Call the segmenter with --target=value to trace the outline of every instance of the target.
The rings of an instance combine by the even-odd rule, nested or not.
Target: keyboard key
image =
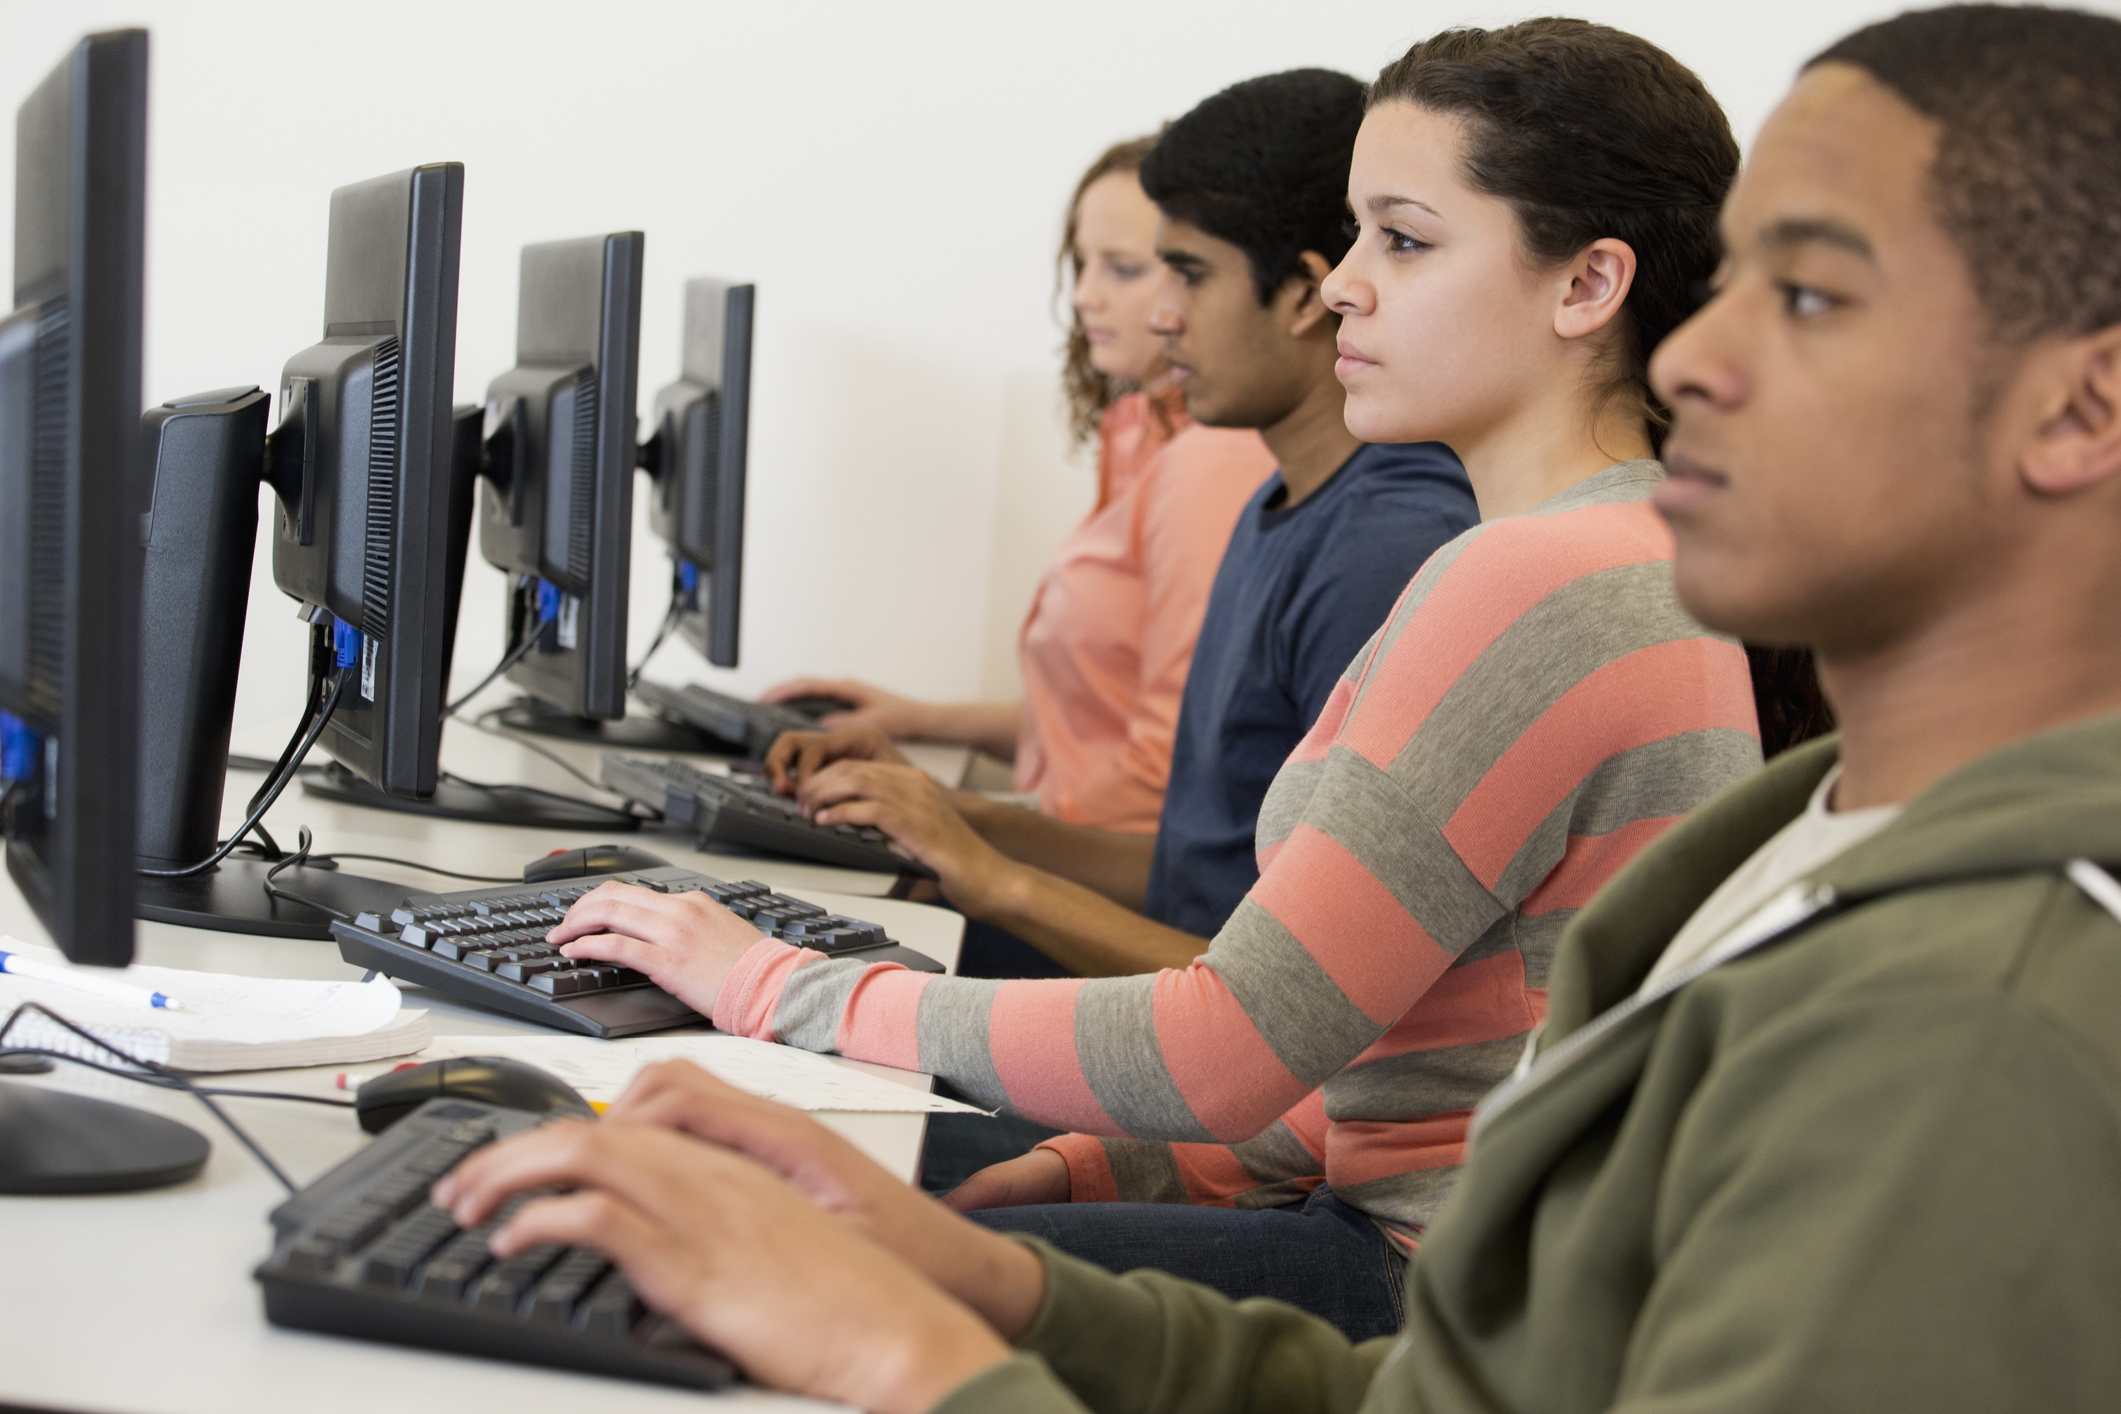
[[[361,1278],[364,1283],[402,1288],[434,1250],[460,1231],[447,1211],[426,1205],[377,1244],[363,1260]]]
[[[317,1226],[315,1233],[317,1237],[348,1251],[358,1250],[374,1239],[391,1220],[394,1215],[386,1205],[365,1199],[356,1205],[342,1209]]]
[[[541,1278],[533,1292],[530,1306],[526,1314],[533,1318],[567,1322],[572,1319],[576,1305],[609,1269],[610,1265],[601,1254],[586,1248],[572,1249]]]
[[[503,1312],[515,1312],[525,1294],[537,1280],[559,1257],[564,1249],[557,1244],[541,1244],[495,1264],[479,1280],[475,1290],[475,1304],[484,1309]]]
[[[524,982],[543,973],[572,968],[572,959],[554,956],[502,963],[495,969],[496,975],[512,981]]]
[[[556,997],[570,996],[593,989],[594,984],[588,969],[572,968],[541,973],[533,977],[529,984],[534,990]]]
[[[287,1246],[282,1264],[292,1271],[307,1272],[319,1275],[330,1275],[335,1269],[341,1249],[337,1244],[316,1236],[312,1235],[298,1238]]]
[[[622,1272],[614,1270],[600,1283],[587,1301],[581,1303],[576,1315],[576,1329],[589,1333],[624,1336],[630,1332],[640,1308],[635,1292]]]
[[[460,1299],[478,1276],[493,1262],[488,1244],[491,1232],[497,1229],[499,1223],[490,1221],[477,1228],[462,1232],[425,1265],[418,1274],[417,1292],[421,1295]]]

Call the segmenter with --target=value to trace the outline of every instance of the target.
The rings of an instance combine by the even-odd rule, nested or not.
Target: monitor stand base
[[[16,1084],[0,1084],[0,1195],[51,1195],[126,1192],[168,1186],[190,1180],[202,1170],[211,1152],[207,1139],[191,1127],[146,1111],[61,1091]]]
[[[497,724],[512,730],[614,749],[728,756],[733,753],[728,743],[697,728],[656,717],[628,717],[612,721],[581,717],[525,696],[494,714]]]
[[[335,762],[323,767],[304,766],[301,771],[304,792],[318,798],[407,814],[553,830],[596,832],[631,832],[639,829],[640,819],[632,812],[518,785],[480,785],[445,775],[438,781],[434,795],[425,801],[386,794]]]
[[[135,913],[141,919],[209,930],[325,942],[334,941],[328,927],[336,915],[348,918],[369,910],[385,917],[416,888],[343,873],[329,867],[295,866],[282,870],[273,882],[275,888],[318,905],[312,907],[267,895],[264,884],[271,862],[239,855],[228,858],[208,873],[180,878],[137,876]]]

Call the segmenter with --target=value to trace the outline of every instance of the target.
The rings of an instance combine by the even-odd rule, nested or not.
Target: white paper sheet
[[[415,1051],[430,1038],[424,1012],[400,1011],[401,992],[380,976],[367,983],[264,979],[136,965],[121,970],[93,969],[96,976],[121,980],[177,999],[182,1010],[152,1009],[35,978],[0,973],[0,1018],[22,1002],[36,1002],[129,1055],[190,1070],[248,1069],[360,1061]],[[17,1020],[5,1040],[106,1062],[111,1056],[34,1012]],[[0,936],[0,949],[62,967],[69,966],[61,954]]]
[[[637,1037],[612,1041],[570,1036],[439,1036],[414,1059],[423,1062],[457,1055],[492,1055],[522,1061],[558,1075],[591,1102],[608,1103],[616,1099],[641,1065],[674,1057],[690,1060],[733,1086],[798,1109],[898,1113],[983,1113],[975,1107],[849,1067],[800,1049],[721,1034],[674,1037]]]
[[[31,978],[0,973],[0,1006],[30,999],[45,1004],[81,1025],[150,1029],[171,1036],[253,1044],[363,1034],[389,1024],[399,1009],[401,992],[381,976],[369,982],[328,982],[264,979],[136,965],[121,969],[94,969],[93,973],[164,993],[183,1003],[180,1011],[151,1010]],[[65,967],[61,954],[0,937],[0,949]]]

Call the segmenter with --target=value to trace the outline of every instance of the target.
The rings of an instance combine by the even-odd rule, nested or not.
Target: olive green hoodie
[[[2121,1408],[2121,922],[2086,891],[2102,882],[2074,860],[2121,870],[2121,717],[2107,717],[2022,740],[1956,772],[1917,798],[1887,829],[1820,869],[1786,930],[1668,994],[1639,1004],[1634,994],[1671,937],[1721,880],[1799,812],[1838,754],[1831,739],[1789,754],[1668,832],[1583,909],[1559,948],[1538,1061],[1483,1106],[1464,1177],[1409,1271],[1408,1327],[1401,1337],[1352,1347],[1327,1324],[1265,1300],[1240,1303],[1154,1273],[1114,1277],[1045,1248],[1049,1297],[1018,1358],[953,1393],[943,1410],[1193,1410],[1538,1411],[2053,1411]]]

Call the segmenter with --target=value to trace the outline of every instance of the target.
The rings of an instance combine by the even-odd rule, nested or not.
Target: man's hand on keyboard
[[[762,764],[769,784],[782,795],[796,795],[801,784],[837,760],[857,760],[899,765],[910,765],[885,733],[872,726],[850,726],[822,732],[783,732],[771,746]]]
[[[636,970],[704,1015],[711,1016],[722,985],[741,958],[762,939],[757,928],[699,891],[667,894],[614,881],[603,884],[577,901],[547,937],[568,957],[608,962]]]
[[[995,893],[1003,879],[1017,867],[980,837],[933,778],[917,767],[843,759],[804,779],[795,798],[818,823],[864,825],[880,829],[937,875],[942,892],[961,909],[973,909]]]
[[[980,1314],[999,1333],[1012,1340],[1031,1324],[1043,1299],[1043,1269],[1024,1247],[985,1228],[967,1226],[939,1202],[891,1175],[848,1142],[807,1114],[734,1088],[688,1061],[672,1060],[644,1066],[608,1112],[608,1118],[675,1129],[742,1152],[780,1175],[825,1211],[839,1215],[864,1235]],[[1059,1201],[1066,1201],[1067,1183],[1063,1176]]]
[[[664,1126],[609,1120],[549,1123],[475,1153],[439,1184],[433,1197],[467,1227],[485,1220],[513,1194],[560,1186],[574,1191],[529,1203],[493,1235],[492,1250],[503,1259],[546,1242],[591,1247],[618,1263],[647,1304],[740,1364],[752,1378],[771,1386],[879,1410],[919,1414],[968,1379],[1010,1358],[1009,1347],[979,1316],[762,1165],[737,1152]]]

